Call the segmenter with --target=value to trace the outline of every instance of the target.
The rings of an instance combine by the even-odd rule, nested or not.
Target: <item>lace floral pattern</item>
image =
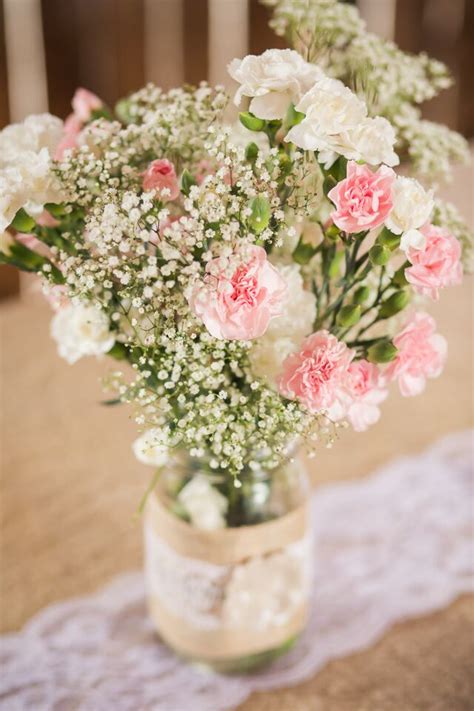
[[[312,566],[311,553],[311,542],[307,537],[265,556],[254,556],[237,565],[217,565],[180,555],[167,545],[154,531],[150,524],[145,524],[145,575],[149,595],[157,597],[164,606],[182,620],[199,629],[240,628],[259,630],[286,624],[292,616],[307,600]]]
[[[399,459],[362,482],[334,484],[318,491],[313,498],[315,584],[313,588],[312,613],[308,628],[294,649],[262,673],[241,677],[223,677],[186,665],[158,641],[145,611],[143,574],[137,572],[123,575],[94,595],[56,604],[40,612],[21,632],[1,637],[0,709],[7,711],[64,711],[75,708],[84,711],[179,711],[192,707],[194,711],[222,711],[235,707],[254,691],[272,689],[299,683],[315,674],[326,662],[369,646],[397,621],[433,611],[450,603],[457,596],[472,589],[473,553],[470,537],[473,451],[471,432],[452,435],[420,455]]]

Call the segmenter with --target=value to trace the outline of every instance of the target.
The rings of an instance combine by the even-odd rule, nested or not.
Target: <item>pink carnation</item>
[[[62,160],[65,151],[67,150],[76,148],[77,146],[78,137],[82,129],[82,122],[72,113],[65,119],[62,138],[56,147],[54,155],[54,160]]]
[[[386,377],[390,379],[397,379],[402,396],[413,396],[419,394],[424,390],[427,377],[434,378],[439,376],[443,368],[447,353],[447,344],[445,338],[436,332],[436,325],[434,319],[426,313],[418,312],[413,315],[404,328],[392,341],[399,351],[395,359],[390,363],[385,372]]]
[[[418,293],[436,300],[439,298],[439,289],[448,286],[459,284],[462,280],[461,249],[459,241],[446,230],[427,223],[420,231],[425,236],[425,244],[423,248],[417,249],[412,247],[408,249],[407,256],[412,265],[405,270],[406,279]]]
[[[75,92],[71,104],[72,102],[73,113],[77,120],[83,124],[89,121],[93,112],[94,111],[102,108],[103,104],[102,100],[98,96],[86,89],[82,88],[78,88]]]
[[[351,233],[374,229],[382,224],[392,209],[393,205],[391,193],[395,175],[394,170],[382,165],[375,173],[367,165],[359,165],[351,160],[347,166],[347,177],[339,183],[329,192],[328,196],[337,208],[331,215],[333,222],[342,230]]]
[[[168,159],[158,159],[151,162],[143,174],[143,189],[147,191],[156,190],[159,196],[162,201],[168,201],[176,199],[180,193],[179,185],[174,166]]]
[[[349,365],[354,356],[354,352],[326,330],[322,330],[311,335],[303,342],[301,350],[288,356],[283,363],[283,373],[278,382],[280,393],[291,399],[298,399],[309,411],[314,412],[324,409],[328,409],[335,403],[346,376]]]
[[[101,99],[91,92],[83,88],[78,88],[73,96],[72,103],[73,112],[65,119],[63,130],[63,136],[56,148],[54,155],[54,160],[62,160],[65,151],[76,148],[78,144],[78,137],[85,123],[89,121],[93,111],[101,108],[104,105]]]
[[[338,394],[336,404],[329,410],[329,416],[336,421],[346,417],[356,432],[364,431],[379,420],[380,416],[379,404],[385,400],[388,394],[385,384],[385,380],[377,366],[365,360],[360,360],[350,363],[342,388]]]
[[[257,338],[264,334],[272,317],[280,314],[287,288],[284,279],[268,260],[264,248],[252,246],[246,250],[245,260],[235,255],[230,258],[215,258],[207,264],[205,281],[195,287],[190,298],[190,305],[193,311],[203,322],[210,334],[217,338],[235,340],[247,340]]]

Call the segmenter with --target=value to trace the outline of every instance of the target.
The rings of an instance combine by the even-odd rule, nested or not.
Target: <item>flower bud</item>
[[[332,224],[326,231],[326,237],[330,239],[331,240],[335,241],[339,239],[341,233],[339,229],[336,225]]]
[[[387,363],[393,360],[398,352],[396,347],[388,340],[380,340],[369,347],[367,354],[367,359],[373,363]]]
[[[410,263],[407,261],[396,271],[392,279],[393,284],[399,287],[407,286],[408,282],[405,276],[405,272],[406,268],[410,266]]]
[[[342,307],[337,316],[337,325],[344,327],[351,327],[358,323],[361,315],[361,305],[350,304]]]
[[[258,151],[259,151],[257,144],[254,142],[252,142],[247,145],[245,152],[245,156],[248,161],[252,163],[255,161],[258,155]]]
[[[328,274],[331,279],[335,278],[339,275],[340,271],[340,267],[344,257],[344,252],[339,250],[334,256],[329,265],[328,270]]]
[[[380,317],[384,319],[395,315],[404,309],[407,305],[409,301],[409,293],[405,290],[399,290],[390,296],[387,300],[382,303],[379,313]]]
[[[389,247],[387,248],[392,251],[398,247],[400,243],[401,236],[393,233],[388,228],[384,227],[380,233],[377,238],[377,243],[383,246]]]
[[[270,220],[271,214],[270,206],[268,200],[262,196],[257,196],[250,202],[251,214],[248,220],[248,224],[255,233],[260,234],[268,225]]]
[[[239,112],[239,119],[244,127],[251,131],[262,131],[265,125],[265,121],[255,116],[249,112]]]
[[[16,214],[10,226],[17,231],[23,233],[27,233],[31,232],[35,225],[35,220],[27,214],[25,210],[22,207]]]
[[[353,302],[356,304],[362,304],[368,299],[370,295],[370,291],[369,287],[365,286],[360,286],[355,292],[353,296]]]
[[[369,258],[371,263],[376,266],[382,266],[386,265],[390,258],[391,254],[390,250],[388,247],[376,244],[369,250]]]

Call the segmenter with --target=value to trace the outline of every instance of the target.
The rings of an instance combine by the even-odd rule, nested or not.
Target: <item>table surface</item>
[[[137,432],[127,407],[104,408],[100,380],[109,363],[88,358],[71,367],[57,357],[48,329],[51,312],[40,294],[31,284],[21,299],[1,305],[3,356],[1,361],[2,447],[0,626],[3,632],[19,629],[30,616],[51,602],[94,591],[118,572],[140,568],[142,554],[141,529],[134,516],[138,500],[148,482],[149,470],[135,460],[129,447]],[[253,695],[240,709],[247,711],[442,711],[471,710],[474,688],[470,667],[474,658],[474,607],[467,595],[439,613],[395,626],[380,642],[367,650],[333,662],[308,682],[289,689]],[[364,477],[393,457],[421,450],[445,434],[472,426],[472,277],[459,287],[446,291],[431,310],[449,343],[449,360],[442,377],[430,383],[423,396],[406,401],[395,392],[383,406],[382,420],[366,434],[345,432],[332,450],[322,450],[310,466],[314,485]],[[455,184],[443,192],[473,221],[473,171],[468,167],[457,170]]]

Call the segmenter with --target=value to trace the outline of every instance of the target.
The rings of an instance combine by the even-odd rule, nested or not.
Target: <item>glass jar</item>
[[[237,483],[227,474],[203,469],[202,463],[179,451],[159,475],[159,483],[148,499],[144,518],[146,583],[150,614],[162,639],[181,656],[222,672],[242,672],[270,662],[290,648],[306,624],[311,575],[311,559],[308,510],[309,486],[305,470],[298,460],[269,471],[256,466],[243,471]]]

